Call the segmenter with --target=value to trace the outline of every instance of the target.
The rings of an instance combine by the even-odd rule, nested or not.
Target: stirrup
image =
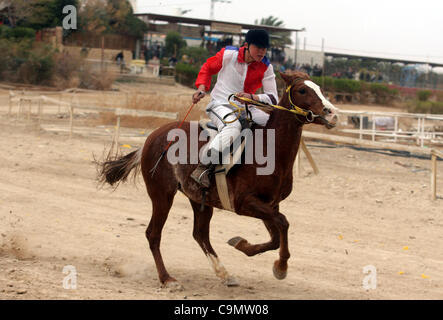
[[[201,180],[205,173],[208,172],[208,178],[210,178],[209,173],[210,175],[211,168],[207,168],[209,169],[204,170],[200,175],[198,178],[198,181],[201,185]]]

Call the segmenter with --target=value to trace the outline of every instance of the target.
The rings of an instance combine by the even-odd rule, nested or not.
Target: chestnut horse
[[[318,86],[314,84],[306,74],[299,72],[289,74],[280,74],[288,87],[278,104],[288,110],[272,109],[269,119],[265,127],[256,126],[252,128],[253,136],[257,128],[264,129],[264,136],[269,129],[275,130],[275,169],[271,175],[256,175],[256,169],[260,166],[255,161],[251,164],[239,164],[232,168],[226,178],[232,203],[237,214],[261,219],[270,234],[270,239],[267,243],[253,244],[240,237],[231,238],[228,243],[248,256],[252,256],[266,251],[279,249],[279,259],[274,262],[273,271],[276,279],[286,278],[288,260],[290,256],[288,248],[288,232],[289,224],[285,216],[279,210],[279,203],[291,194],[293,181],[293,166],[299,146],[304,123],[311,122],[331,128],[337,121],[336,108],[324,98]],[[170,123],[157,129],[149,135],[143,147],[124,156],[112,159],[108,157],[100,166],[100,180],[116,187],[120,181],[125,181],[132,170],[141,170],[152,205],[152,216],[146,231],[146,236],[155,261],[159,279],[163,286],[180,286],[174,278],[170,276],[165,267],[160,250],[161,233],[174,199],[176,192],[180,191],[188,197],[194,212],[193,236],[209,259],[216,274],[228,286],[237,285],[235,279],[228,274],[211,245],[209,237],[210,223],[214,207],[223,209],[217,191],[213,176],[205,201],[202,206],[202,191],[194,180],[189,178],[196,166],[195,164],[172,164],[165,158],[157,162],[168,143],[167,138],[168,132],[176,128],[179,123]],[[285,112],[295,108],[295,105],[309,112],[309,118]],[[182,128],[190,136],[190,122],[184,122]],[[149,171],[157,164],[154,175]],[[199,149],[206,143],[199,142]]]

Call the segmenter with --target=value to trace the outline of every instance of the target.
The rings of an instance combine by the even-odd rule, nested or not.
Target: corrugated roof
[[[351,54],[347,54],[332,52],[325,52],[325,55],[328,56],[339,58],[357,59],[368,60],[373,60],[383,62],[395,63],[412,64],[427,64],[431,66],[432,67],[443,67],[443,64],[440,63],[428,62],[413,60],[408,60],[392,58],[377,57],[371,56],[357,55]]]
[[[200,25],[209,26],[213,23],[220,23],[232,25],[240,26],[244,29],[252,29],[260,27],[269,31],[280,32],[293,32],[304,31],[301,29],[294,29],[277,27],[262,25],[258,25],[239,23],[223,21],[204,19],[193,18],[180,16],[174,16],[164,15],[149,13],[137,13],[136,16],[149,18],[147,19],[151,20],[164,21],[171,23],[182,23],[195,24]]]

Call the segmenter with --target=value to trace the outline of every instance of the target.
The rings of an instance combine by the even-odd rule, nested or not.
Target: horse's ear
[[[280,75],[287,85],[289,85],[292,83],[292,79],[293,80],[291,75],[280,72],[279,73]]]

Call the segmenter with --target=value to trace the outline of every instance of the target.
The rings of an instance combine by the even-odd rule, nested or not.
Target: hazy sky
[[[321,50],[322,37],[325,39],[325,51],[386,57],[443,63],[443,1],[435,0],[423,0],[419,1],[405,0],[372,0],[368,1],[354,0],[254,0],[230,0],[231,3],[215,3],[214,18],[218,20],[254,24],[254,20],[273,15],[284,21],[285,27],[300,29],[304,26],[308,31],[299,34],[299,47],[302,48],[306,37],[307,50]],[[188,17],[210,19],[210,0],[137,0],[137,12],[156,13],[161,14],[176,15],[177,8],[193,10],[183,16]]]

